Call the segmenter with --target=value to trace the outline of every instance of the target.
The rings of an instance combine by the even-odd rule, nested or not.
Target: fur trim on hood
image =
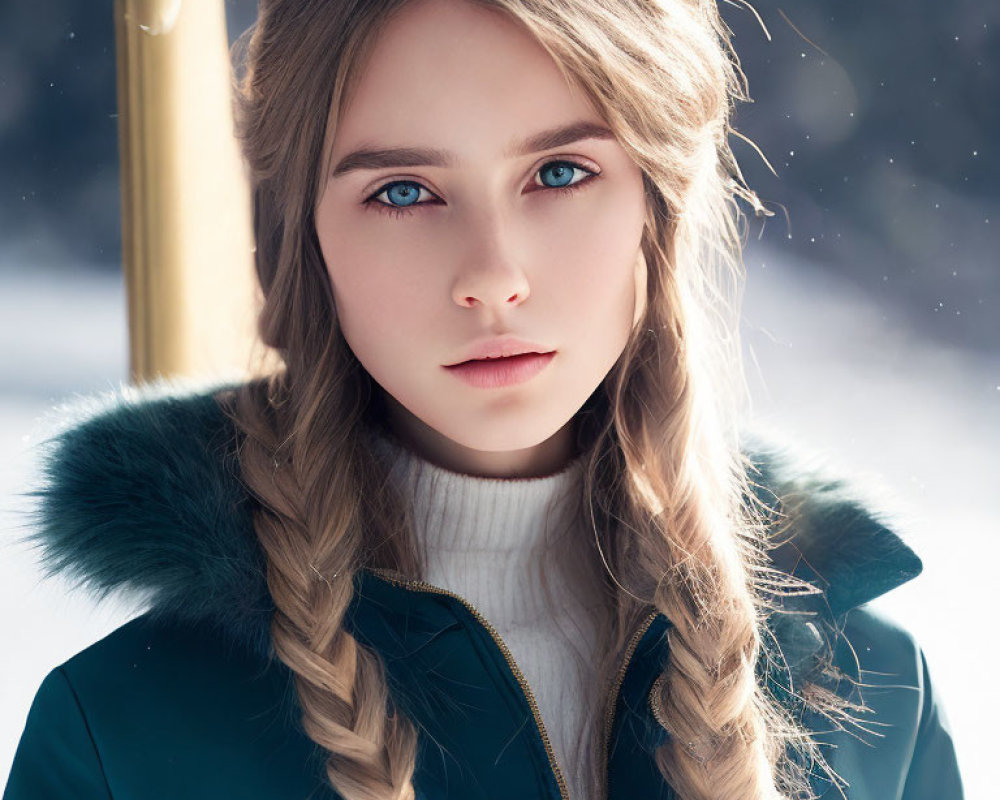
[[[235,381],[210,384],[163,380],[138,388],[128,387],[100,396],[91,396],[53,410],[57,430],[42,443],[43,483],[29,494],[39,499],[30,534],[24,540],[42,551],[40,561],[46,576],[61,572],[99,601],[115,591],[148,605],[151,616],[208,625],[231,640],[261,653],[269,653],[272,601],[266,586],[264,557],[253,534],[250,499],[239,478],[235,431],[212,396]],[[793,674],[804,669],[848,611],[915,577],[921,570],[920,559],[845,482],[758,437],[748,440],[745,452],[756,469],[752,479],[762,500],[774,510],[787,540],[770,554],[775,565],[815,585],[822,593],[784,598],[782,608],[797,613],[780,616],[773,627]],[[823,623],[819,626],[802,622],[801,612]]]

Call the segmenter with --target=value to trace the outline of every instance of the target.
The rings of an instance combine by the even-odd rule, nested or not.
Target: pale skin
[[[330,140],[316,211],[316,230],[330,278],[339,322],[347,344],[387,397],[388,427],[417,454],[446,469],[481,477],[524,478],[556,473],[575,456],[572,419],[618,359],[644,307],[646,275],[640,247],[646,205],[640,170],[613,136],[591,135],[553,147],[512,155],[515,146],[539,133],[581,122],[607,127],[582,94],[565,81],[550,56],[517,24],[491,10],[455,0],[415,0],[385,27]],[[557,351],[549,366],[523,384],[487,389],[467,385],[442,366],[460,360],[473,342],[509,333]],[[343,158],[356,150],[429,147],[447,154],[450,164],[428,165],[423,159],[332,174]]]

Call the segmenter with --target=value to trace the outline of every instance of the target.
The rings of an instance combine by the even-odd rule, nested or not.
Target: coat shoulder
[[[5,800],[19,800],[41,796],[64,797],[62,786],[81,787],[80,799],[111,798],[159,800],[176,797],[247,797],[305,796],[332,797],[322,792],[322,754],[303,732],[291,674],[279,660],[266,659],[215,634],[210,628],[187,622],[158,620],[147,613],[131,620],[50,671],[36,693],[16,752]]]
[[[905,623],[870,603],[866,603],[847,612],[843,636],[854,644],[853,650],[863,662],[871,663],[875,660],[884,665],[892,664],[903,674],[917,676],[920,659],[921,648],[914,633]],[[858,649],[863,649],[863,653],[858,653]]]
[[[93,696],[105,693],[122,693],[123,688],[134,694],[144,691],[166,692],[174,688],[193,688],[194,682],[212,682],[218,674],[228,681],[240,676],[249,676],[269,669],[272,665],[268,660],[224,637],[219,637],[208,624],[172,618],[162,618],[150,610],[123,624],[99,640],[77,652],[57,668],[65,672],[72,683]]]
[[[148,611],[117,628],[106,636],[70,657],[59,667],[87,715],[91,728],[124,744],[147,737],[151,719],[164,728],[180,730],[193,725],[207,741],[232,735],[232,724],[281,705],[278,700],[287,696],[291,700],[289,671],[281,661],[266,658],[219,635],[206,624],[175,619],[161,619]],[[295,712],[293,705],[285,704],[279,711],[291,723]]]
[[[950,726],[935,689],[925,653],[911,629],[891,615],[866,603],[849,611],[836,640],[830,673],[840,677],[835,691],[851,701],[851,721],[822,719],[818,714],[810,715],[809,726],[837,774],[851,786],[851,798],[898,797],[913,800],[947,797],[961,800],[964,794]]]

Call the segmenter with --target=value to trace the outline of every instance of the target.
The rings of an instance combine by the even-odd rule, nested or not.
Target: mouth
[[[527,352],[506,356],[488,357],[477,359],[473,359],[447,366],[452,367],[462,366],[468,364],[474,364],[492,362],[509,362],[519,360],[523,360],[527,357],[532,357],[542,355],[547,355],[550,353],[542,353],[535,351],[525,351]]]
[[[443,366],[451,368],[458,366],[491,362],[504,362],[524,356],[530,356],[534,357],[550,355],[556,351],[536,341],[518,338],[510,335],[497,337],[475,341],[470,344],[463,354],[464,358]]]
[[[473,359],[446,367],[454,375],[474,387],[486,389],[495,389],[525,382],[544,370],[555,356],[555,350],[546,353],[528,352],[504,357]]]

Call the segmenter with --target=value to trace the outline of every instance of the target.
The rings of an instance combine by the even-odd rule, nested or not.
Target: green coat
[[[269,620],[273,609],[250,519],[250,501],[237,478],[232,430],[205,388],[192,392],[147,390],[127,399],[115,395],[55,436],[47,453],[36,540],[48,570],[79,579],[100,596],[119,588],[149,599],[149,610],[46,674],[29,711],[2,800],[219,800],[319,800],[338,797],[324,781],[324,753],[303,734],[291,673],[270,650]],[[784,454],[751,446],[762,490],[782,499],[793,526],[791,540],[771,555],[775,563],[814,583],[823,594],[786,599],[787,610],[807,613],[773,614],[769,626],[784,660],[766,673],[777,693],[797,713],[803,713],[792,692],[803,679],[820,680],[817,666],[830,657],[846,677],[827,686],[850,697],[852,680],[864,680],[865,731],[829,732],[829,722],[804,714],[834,769],[851,785],[844,791],[849,800],[960,800],[962,792],[952,741],[919,647],[905,630],[869,608],[865,603],[917,575],[922,565],[912,550],[864,509],[843,484],[793,466]],[[392,697],[419,728],[416,800],[558,800],[569,796],[529,688],[498,634],[464,599],[432,586],[406,583],[385,572],[359,571],[345,625],[384,658]],[[653,717],[649,693],[667,658],[667,618],[652,610],[635,634],[606,718],[608,800],[650,800],[675,796],[656,771],[652,753],[669,736]],[[826,798],[841,796],[816,770],[812,787]]]

